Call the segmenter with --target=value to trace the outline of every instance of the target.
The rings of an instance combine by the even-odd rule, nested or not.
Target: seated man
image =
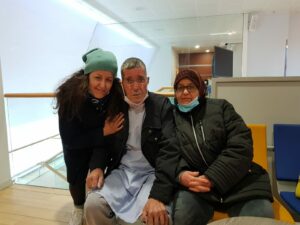
[[[252,162],[253,152],[251,132],[244,122],[240,115],[236,112],[231,104],[225,100],[221,99],[205,99],[205,85],[200,76],[193,70],[182,70],[177,75],[174,83],[176,111],[174,109],[174,117],[176,125],[176,131],[181,151],[182,157],[178,164],[172,165],[178,169],[177,173],[178,175],[173,178],[178,180],[181,186],[180,190],[177,193],[174,202],[174,225],[205,225],[212,217],[215,209],[227,212],[231,216],[244,216],[273,217],[272,201],[273,201],[268,173],[260,166]],[[166,151],[164,158],[173,158]]]
[[[129,58],[123,64],[121,68],[122,82],[125,94],[125,117],[124,128],[116,134],[111,136],[107,141],[111,143],[110,156],[105,158],[112,160],[105,160],[99,158],[99,168],[92,171],[87,179],[88,186],[92,188],[99,187],[88,195],[85,205],[84,212],[87,225],[100,225],[117,224],[119,219],[128,223],[140,223],[144,222],[148,224],[163,225],[169,224],[169,219],[165,204],[168,204],[172,199],[173,189],[173,185],[170,181],[168,176],[159,172],[155,173],[156,163],[165,166],[164,170],[167,170],[168,164],[168,159],[157,158],[161,151],[177,151],[172,112],[172,106],[167,98],[147,91],[148,79],[145,65],[140,59],[134,58]],[[103,171],[107,168],[105,178],[103,178]],[[169,172],[175,177],[175,169]],[[164,163],[160,163],[163,159]]]

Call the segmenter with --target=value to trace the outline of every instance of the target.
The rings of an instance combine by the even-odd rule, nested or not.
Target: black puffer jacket
[[[255,198],[267,198],[272,200],[272,195],[268,173],[260,166],[252,162],[253,154],[251,131],[246,125],[243,120],[236,112],[231,104],[225,100],[217,99],[200,99],[200,105],[195,108],[189,113],[183,113],[174,108],[174,114],[178,139],[180,142],[180,147],[182,151],[182,158],[178,169],[177,174],[184,170],[198,171],[202,174],[206,175],[212,182],[214,187],[210,193],[199,193],[200,196],[213,203],[231,204],[237,201],[247,200]]]

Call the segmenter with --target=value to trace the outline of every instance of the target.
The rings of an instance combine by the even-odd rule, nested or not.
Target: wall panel
[[[269,146],[273,146],[273,123],[289,123],[300,124],[300,77],[290,77],[284,78],[272,77],[244,78],[220,78],[212,79],[212,97],[226,99],[233,104],[236,110],[244,119],[246,123],[263,123],[267,125],[267,140]]]

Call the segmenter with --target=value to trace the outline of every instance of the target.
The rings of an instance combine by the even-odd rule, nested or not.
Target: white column
[[[10,167],[9,163],[8,146],[7,132],[6,121],[5,112],[4,97],[2,81],[1,62],[1,58],[0,61],[0,190],[8,186],[13,182],[11,182]]]
[[[247,63],[248,43],[248,32],[249,14],[247,13],[246,12],[243,16],[243,42],[242,59],[242,77],[246,77],[247,75]]]

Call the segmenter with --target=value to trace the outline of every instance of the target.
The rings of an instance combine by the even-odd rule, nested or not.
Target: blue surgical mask
[[[189,103],[184,105],[179,104],[177,105],[178,109],[182,112],[189,112],[194,108],[199,105],[199,103],[198,96]]]

